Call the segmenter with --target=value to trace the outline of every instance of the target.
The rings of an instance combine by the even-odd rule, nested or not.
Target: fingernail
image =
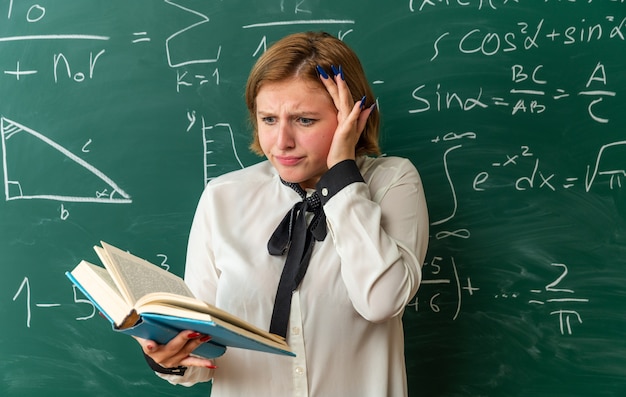
[[[212,337],[208,335],[203,337],[199,340],[202,342],[206,342],[210,340],[211,338]]]
[[[318,72],[322,78],[327,79],[329,78],[329,76],[323,68],[319,65],[317,65],[316,68]]]
[[[196,332],[192,332],[190,333],[186,336],[190,339],[196,338],[200,336],[200,333]]]
[[[345,79],[342,66],[340,64],[339,67],[339,74],[342,80],[346,80]]]
[[[331,68],[334,75],[339,75],[340,72],[339,71],[334,65],[331,65]]]
[[[206,368],[211,369],[216,369],[219,368],[215,365],[207,365]]]
[[[360,108],[361,110],[365,107],[364,106],[366,100],[366,96],[363,96],[360,102]]]
[[[374,112],[377,108],[377,103],[375,102],[370,106],[371,112]]]
[[[154,345],[150,344],[149,343],[146,347],[146,348],[148,351],[152,351],[154,349]]]

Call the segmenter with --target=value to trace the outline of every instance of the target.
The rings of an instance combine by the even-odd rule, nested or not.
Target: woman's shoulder
[[[210,180],[204,188],[202,196],[202,201],[213,200],[229,200],[237,198],[242,200],[251,195],[259,194],[269,188],[278,178],[275,170],[268,161],[261,161],[259,163],[237,170],[223,174]]]
[[[270,162],[266,160],[257,163],[244,168],[226,173],[212,179],[207,185],[213,187],[226,184],[237,183],[245,183],[249,182],[256,183],[264,183],[276,177],[276,173]]]
[[[393,156],[372,157],[362,156],[357,159],[357,164],[363,176],[366,180],[379,177],[387,179],[390,178],[395,179],[402,176],[412,176],[419,179],[419,174],[415,166],[409,159]]]

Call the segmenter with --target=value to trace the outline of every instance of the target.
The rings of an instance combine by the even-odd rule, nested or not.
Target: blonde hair
[[[298,78],[313,82],[325,90],[324,86],[319,77],[316,67],[320,66],[332,76],[331,64],[337,68],[341,65],[345,79],[355,102],[366,96],[365,106],[370,106],[376,100],[368,83],[360,61],[354,51],[340,40],[324,32],[304,32],[290,35],[283,38],[270,47],[257,61],[253,67],[248,78],[245,95],[249,115],[254,131],[253,141],[250,146],[251,150],[259,155],[263,155],[259,142],[256,115],[256,98],[262,86],[267,82],[279,82],[294,78]],[[379,140],[379,115],[377,111],[373,111],[369,117],[355,149],[357,155],[371,154],[380,155]]]

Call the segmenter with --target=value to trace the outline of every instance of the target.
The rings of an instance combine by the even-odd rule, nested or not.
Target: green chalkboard
[[[250,135],[242,91],[250,67],[265,47],[290,32],[321,29],[341,37],[360,54],[382,113],[382,146],[385,154],[409,157],[423,175],[432,229],[423,285],[405,313],[406,351],[410,396],[626,396],[626,72],[626,4],[622,1],[442,0],[366,1],[279,0],[267,1],[14,1],[0,1],[0,102],[3,192],[0,201],[0,319],[0,396],[208,396],[210,384],[188,388],[169,386],[146,368],[135,341],[113,333],[63,276],[82,258],[98,262],[90,247],[103,239],[182,274],[187,235],[195,205],[207,180],[261,160],[247,150]]]

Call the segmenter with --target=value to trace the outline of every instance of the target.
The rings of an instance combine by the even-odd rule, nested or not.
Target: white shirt
[[[392,157],[373,158],[359,157],[356,164],[366,183],[351,183],[334,194],[324,205],[328,230],[325,240],[316,242],[307,272],[297,291],[293,294],[287,342],[296,354],[295,358],[231,348],[221,357],[216,359],[217,370],[191,367],[184,376],[163,376],[171,382],[189,385],[214,378],[211,397],[253,396],[309,396],[374,397],[407,395],[402,316],[405,307],[417,291],[421,278],[421,266],[426,253],[428,234],[427,210],[419,174],[409,160]],[[267,160],[253,166],[218,177],[208,184],[199,202],[190,233],[185,280],[198,298],[207,301],[264,329],[269,329],[275,294],[286,256],[270,256],[267,250],[267,242],[278,224],[293,205],[301,199],[295,191],[282,184],[276,171]]]

